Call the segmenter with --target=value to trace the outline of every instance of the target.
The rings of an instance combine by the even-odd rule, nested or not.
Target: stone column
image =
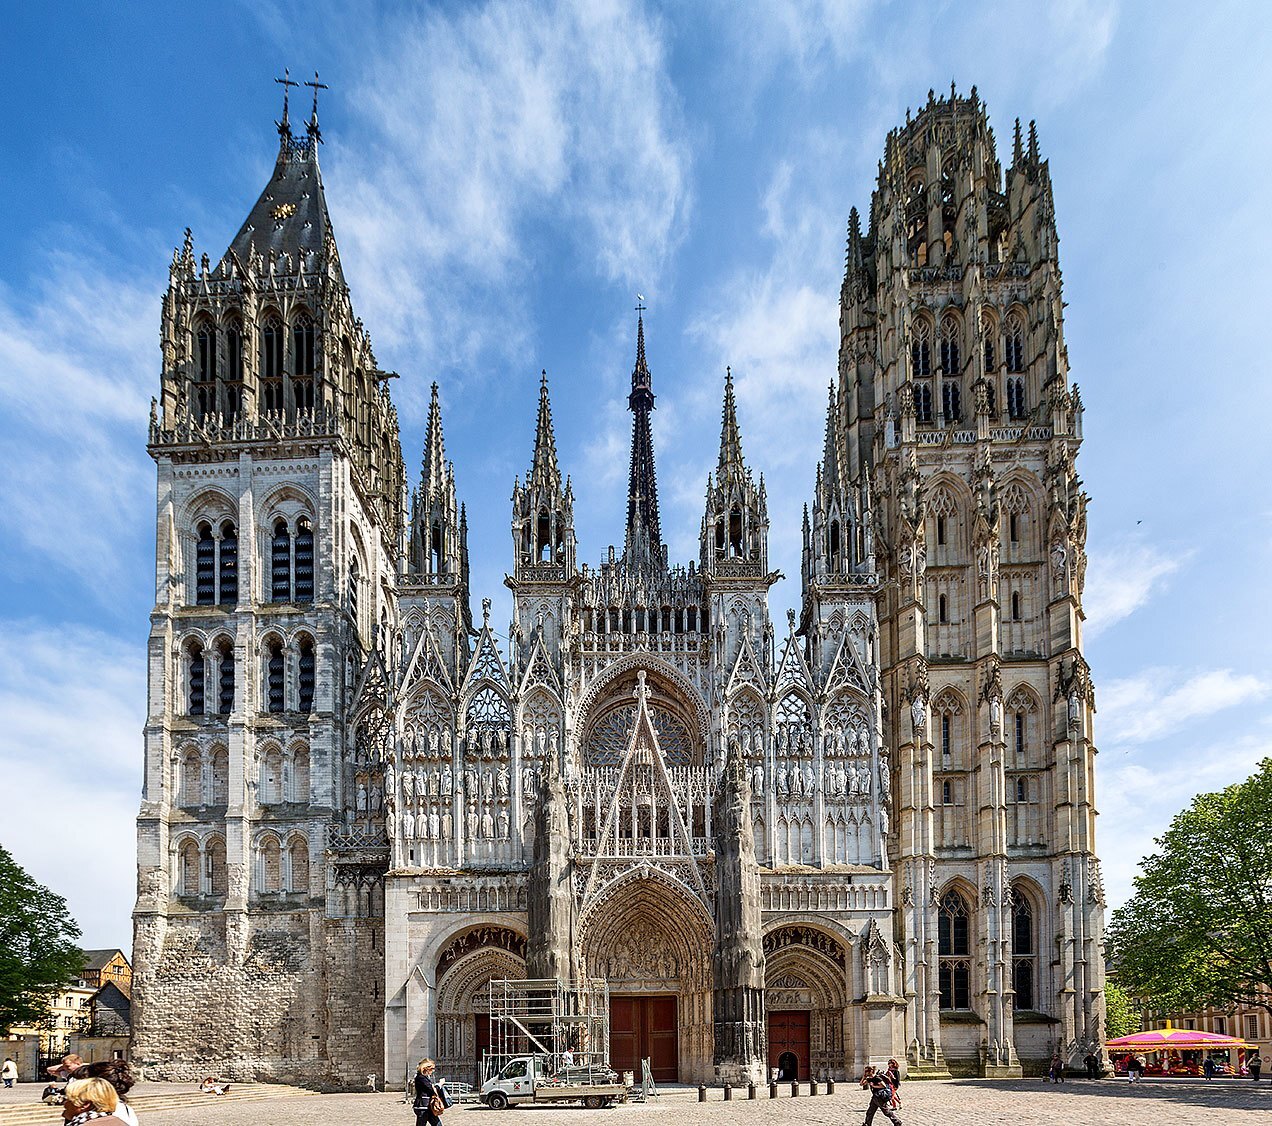
[[[566,792],[555,757],[550,756],[540,788],[536,817],[533,861],[528,880],[528,916],[529,936],[526,959],[527,977],[573,981],[579,976],[574,939],[576,902],[574,893]]]

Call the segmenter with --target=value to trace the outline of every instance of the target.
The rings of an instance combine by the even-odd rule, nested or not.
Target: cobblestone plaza
[[[1266,1122],[1272,1111],[1272,1085],[1238,1082],[1146,1081],[1133,1088],[1123,1082],[1070,1081],[1058,1087],[1035,1080],[1006,1081],[969,1080],[903,1084],[902,1121],[908,1125],[970,1126],[999,1121],[1035,1126],[1158,1126],[1177,1122],[1198,1126],[1223,1122]],[[866,1096],[853,1084],[838,1084],[834,1096],[809,1097],[806,1083],[795,1100],[785,1086],[779,1100],[748,1103],[742,1090],[740,1102],[723,1103],[720,1089],[709,1089],[707,1104],[698,1103],[695,1088],[672,1088],[648,1106],[636,1104],[605,1110],[526,1108],[508,1113],[542,1122],[564,1119],[574,1126],[636,1126],[643,1122],[665,1123],[673,1114],[678,1126],[767,1123],[854,1124],[865,1114]],[[149,1109],[146,1104],[168,1094],[193,1093],[193,1085],[144,1083],[135,1091],[146,1126],[189,1121],[200,1126],[250,1126],[286,1120],[291,1126],[334,1121],[355,1124],[397,1123],[410,1126],[412,1114],[395,1094],[346,1094],[271,1100],[267,1103],[197,1100],[169,1110]],[[475,1104],[456,1106],[445,1115],[449,1126],[502,1121],[498,1113]],[[0,1092],[0,1126],[9,1121],[17,1103],[32,1104],[39,1093],[34,1085],[22,1084],[17,1090]],[[56,1110],[48,1109],[47,1122],[59,1122]]]

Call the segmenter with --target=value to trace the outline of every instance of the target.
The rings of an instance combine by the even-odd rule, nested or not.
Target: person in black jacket
[[[876,1113],[880,1113],[896,1126],[901,1126],[901,1120],[891,1108],[894,1091],[886,1075],[882,1070],[868,1065],[859,1084],[870,1092],[870,1101],[865,1118],[865,1126],[872,1126]]]
[[[440,1118],[432,1112],[432,1101],[435,1095],[440,1097],[440,1089],[434,1080],[435,1062],[432,1058],[426,1057],[419,1062],[414,1082],[415,1093],[414,1102],[414,1109],[416,1116],[416,1126],[440,1126]]]

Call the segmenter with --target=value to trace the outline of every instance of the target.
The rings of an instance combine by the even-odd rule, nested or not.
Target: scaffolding
[[[609,1069],[609,991],[607,982],[587,979],[567,983],[559,979],[494,979],[488,985],[490,1045],[483,1059],[483,1079],[497,1075],[510,1060],[520,1056],[535,1056],[540,1062],[540,1072],[564,1082],[601,1083]]]

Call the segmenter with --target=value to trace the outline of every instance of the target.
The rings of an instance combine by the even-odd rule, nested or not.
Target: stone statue
[[[916,735],[925,730],[927,721],[927,714],[925,700],[921,694],[917,694],[912,698],[910,706],[913,731]]]
[[[493,839],[494,835],[494,822],[488,805],[483,810],[480,821],[480,836],[486,839]]]
[[[448,840],[452,839],[453,835],[453,815],[448,808],[442,815],[441,820],[441,834],[443,839]]]
[[[465,825],[467,839],[471,841],[477,839],[479,824],[479,820],[475,804],[470,803],[466,814]]]
[[[506,808],[500,808],[497,820],[498,835],[499,839],[508,840],[510,835],[510,819],[509,814]]]
[[[497,792],[502,797],[508,796],[510,789],[510,781],[508,769],[504,766],[500,766],[497,776]]]
[[[368,798],[366,786],[360,782],[357,787],[356,796],[356,809],[358,814],[363,815],[367,813],[368,809]]]
[[[441,773],[441,796],[448,798],[452,796],[454,780],[451,766],[448,763],[443,769]]]
[[[481,778],[481,784],[482,796],[486,799],[491,799],[494,795],[494,779],[491,772],[488,770],[482,773]]]
[[[441,828],[440,817],[435,806],[429,812],[428,819],[429,839],[439,839],[441,834]]]

